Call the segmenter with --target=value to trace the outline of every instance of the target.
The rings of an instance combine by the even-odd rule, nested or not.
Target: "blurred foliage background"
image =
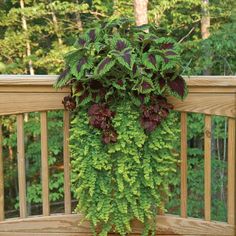
[[[56,0],[0,0],[0,74],[59,74],[64,67],[63,55],[71,49],[80,32],[91,26],[96,20],[109,19],[117,17],[129,17],[134,18],[133,0]],[[184,67],[183,74],[192,75],[236,75],[236,19],[235,0],[149,0],[148,7],[148,20],[161,28],[169,35],[175,38],[179,43],[182,49]],[[203,125],[204,115],[190,114],[188,118],[188,216],[203,217],[204,208],[203,185],[204,178],[203,163]],[[212,141],[212,219],[226,221],[227,191],[227,119],[223,117],[215,117],[212,126],[214,131]],[[25,116],[27,180],[27,188],[28,210],[29,214],[38,214],[42,212],[41,199],[41,189],[40,170],[41,166],[40,153],[40,144],[39,113],[30,113]],[[63,176],[62,153],[62,112],[49,112],[49,144],[50,182],[50,196],[52,211],[63,211]],[[16,143],[16,133],[15,116],[2,118],[4,138],[3,142],[4,152],[5,203],[6,216],[18,216],[18,199]],[[179,214],[180,194],[179,170],[178,168],[171,187],[172,195],[165,204],[169,213]],[[202,31],[205,16],[209,21],[209,31],[206,38]],[[179,150],[179,142],[175,148]]]

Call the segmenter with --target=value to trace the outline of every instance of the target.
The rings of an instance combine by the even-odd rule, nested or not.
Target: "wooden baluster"
[[[210,221],[211,219],[211,117],[210,115],[206,115],[205,118],[205,123],[204,142],[204,192],[205,214],[205,220]]]
[[[183,112],[181,112],[181,217],[186,218],[187,216],[187,113]]]
[[[42,179],[42,192],[43,210],[43,214],[44,216],[48,216],[50,214],[49,195],[49,175],[48,156],[48,132],[47,127],[48,129],[47,120],[47,112],[42,112],[40,113],[41,125],[41,159]]]
[[[3,138],[2,131],[2,127],[1,118],[0,120],[0,221],[3,221],[4,219],[4,181],[3,170],[4,172],[3,165],[3,158],[2,143],[3,139],[2,136]]]
[[[235,150],[236,146],[236,127],[235,129],[236,124],[236,120],[232,118],[229,118],[228,121],[228,202],[228,223],[234,225],[236,220],[235,217],[236,212],[235,211],[235,203],[236,199],[235,192],[235,181],[236,177],[235,174],[236,156],[235,158],[236,152]]]
[[[71,212],[71,199],[70,180],[70,165],[69,146],[69,124],[70,120],[69,113],[68,111],[64,111],[63,119],[64,123],[64,128],[63,135],[64,133],[63,150],[64,169],[64,202],[65,212],[66,214],[70,214]]]
[[[27,217],[26,198],[26,181],[25,162],[25,157],[24,138],[24,119],[23,114],[19,114],[18,116],[17,114],[17,150],[18,170],[18,174],[19,194],[19,200],[20,216],[21,218],[25,218]]]

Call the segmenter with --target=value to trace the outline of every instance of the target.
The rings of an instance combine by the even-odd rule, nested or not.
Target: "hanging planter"
[[[156,224],[155,220],[159,209],[163,208],[164,199],[168,196],[169,175],[176,170],[177,156],[172,152],[177,130],[174,124],[177,117],[170,111],[174,108],[166,98],[170,95],[182,99],[187,95],[187,88],[184,80],[181,76],[181,64],[178,45],[172,38],[162,37],[154,26],[136,27],[131,20],[120,19],[112,21],[88,30],[79,37],[74,49],[64,57],[67,67],[57,80],[56,87],[71,86],[71,96],[65,97],[63,103],[66,109],[74,112],[71,133],[72,177],[78,201],[77,211],[83,213],[86,219],[90,221],[94,234],[105,235],[111,231],[124,235],[132,231],[131,224],[132,220],[139,220],[144,226],[143,236],[150,232],[155,233]]]

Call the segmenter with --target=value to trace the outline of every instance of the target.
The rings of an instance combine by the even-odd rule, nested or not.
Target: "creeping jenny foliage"
[[[167,119],[151,133],[148,136],[140,125],[139,118],[139,109],[125,98],[124,100],[116,103],[117,113],[113,120],[113,124],[118,133],[117,143],[113,144],[104,145],[100,138],[101,132],[89,125],[89,117],[85,108],[79,111],[72,123],[71,150],[72,155],[73,185],[77,188],[76,193],[78,201],[77,211],[84,213],[85,217],[90,220],[95,233],[96,226],[101,226],[101,231],[99,235],[106,235],[112,229],[123,235],[132,230],[130,223],[134,218],[144,223],[145,227],[143,235],[147,235],[150,229],[154,234],[155,217],[159,208],[160,209],[164,200],[168,195],[169,174],[176,171],[177,158],[173,151],[173,145],[176,140],[178,129],[172,126],[177,119],[172,112]]]
[[[83,213],[86,219],[90,221],[94,234],[99,231],[99,235],[104,235],[113,230],[125,236],[131,230],[131,224],[134,219],[141,221],[145,227],[142,235],[147,235],[151,232],[155,233],[157,211],[163,208],[163,203],[169,194],[168,187],[170,183],[170,174],[176,171],[177,157],[174,153],[174,143],[176,139],[177,128],[173,128],[176,117],[170,112],[173,107],[167,100],[166,95],[171,95],[182,100],[188,93],[184,79],[180,75],[182,71],[178,45],[172,38],[164,37],[155,26],[149,25],[141,27],[134,26],[132,21],[125,19],[120,19],[101,23],[100,27],[91,28],[80,35],[75,45],[75,49],[65,56],[66,68],[57,80],[56,87],[71,86],[71,95],[64,98],[63,102],[66,109],[71,111],[75,109],[71,140],[73,183],[78,201],[77,211]]]

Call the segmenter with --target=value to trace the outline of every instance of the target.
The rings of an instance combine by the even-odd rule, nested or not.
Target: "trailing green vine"
[[[74,112],[71,142],[73,181],[76,188],[78,202],[77,211],[83,213],[86,219],[90,221],[94,234],[105,235],[112,230],[124,235],[132,231],[131,222],[135,219],[141,221],[145,227],[142,235],[148,235],[150,231],[155,235],[157,209],[162,207],[164,199],[169,195],[168,190],[169,174],[175,171],[177,159],[173,152],[174,133],[176,129],[173,124],[175,119],[171,112],[174,106],[167,101],[166,94],[182,99],[187,95],[187,89],[184,79],[180,76],[181,66],[178,45],[172,38],[158,36],[159,30],[151,25],[140,27],[133,26],[132,20],[122,19],[104,23],[97,27],[93,28],[80,35],[76,44],[76,49],[67,55],[65,59],[67,67],[58,79],[56,86],[61,87],[71,85],[71,95],[64,98],[63,103],[66,109]]]

